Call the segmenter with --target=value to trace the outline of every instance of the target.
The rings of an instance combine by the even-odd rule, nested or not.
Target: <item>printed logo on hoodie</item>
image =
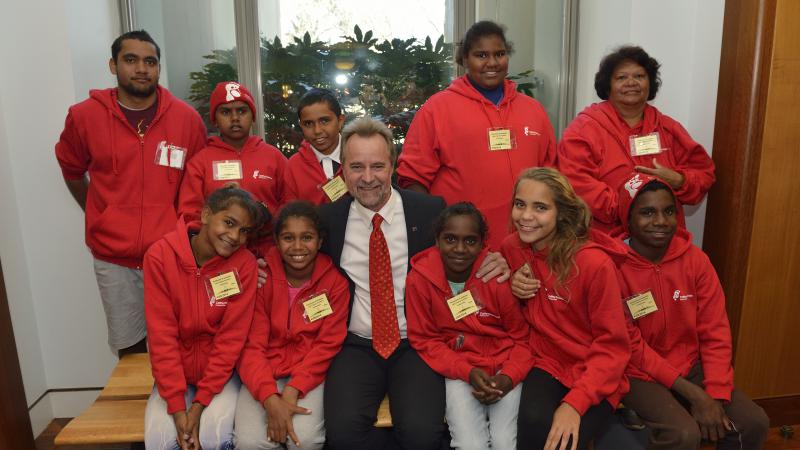
[[[637,173],[624,184],[625,189],[629,194],[631,198],[634,198],[639,189],[642,185],[644,181],[640,178],[640,174]]]
[[[539,132],[532,130],[529,129],[529,126],[525,126],[524,128],[524,132],[525,136],[541,136],[541,134]]]
[[[681,294],[680,290],[675,290],[673,294],[673,300],[676,301],[680,301],[682,302],[687,301],[693,298],[695,296],[691,294],[687,294],[681,295]]]

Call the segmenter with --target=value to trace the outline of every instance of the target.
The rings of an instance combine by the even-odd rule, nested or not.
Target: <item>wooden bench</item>
[[[85,411],[68,423],[56,437],[54,442],[56,446],[77,445],[92,445],[143,442],[144,436],[144,415],[145,407],[153,386],[149,354],[131,354],[123,357],[113,371],[107,384],[93,404]]]

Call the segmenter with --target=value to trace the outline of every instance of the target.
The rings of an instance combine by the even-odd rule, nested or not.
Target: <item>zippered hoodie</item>
[[[574,258],[575,268],[567,279],[565,286],[556,287],[556,275],[550,272],[546,262],[547,250],[534,252],[531,246],[521,241],[517,231],[504,240],[501,250],[513,273],[528,262],[536,279],[541,280],[541,286],[534,297],[525,302],[524,314],[531,327],[530,344],[534,358],[533,366],[547,372],[570,390],[562,400],[572,406],[582,415],[592,406],[606,399],[614,408],[628,389],[628,382],[623,371],[630,357],[629,341],[620,300],[620,293],[616,268],[607,252],[618,252],[618,246],[602,233],[593,232],[590,240],[579,249]]]
[[[276,378],[291,377],[288,386],[294,387],[304,396],[323,382],[332,359],[339,352],[347,333],[347,318],[350,295],[348,282],[339,272],[327,255],[318,253],[311,279],[298,293],[290,308],[289,303],[288,283],[279,251],[274,246],[267,254],[267,282],[258,291],[254,318],[239,366],[239,372],[242,380],[256,399],[261,403],[271,395],[278,393]],[[309,323],[302,303],[324,293],[332,309],[332,314]]]
[[[574,189],[589,206],[594,218],[594,226],[603,231],[609,232],[620,224],[618,212],[618,189],[637,165],[654,168],[653,160],[657,159],[660,164],[681,174],[685,179],[683,186],[675,193],[680,204],[698,204],[715,181],[714,163],[702,146],[693,139],[679,123],[650,105],[646,105],[642,122],[634,128],[629,127],[610,102],[605,101],[587,106],[567,127],[558,146],[558,169],[567,176]],[[659,133],[661,147],[667,150],[655,155],[632,156],[630,152],[630,137],[636,135],[646,135],[653,132]]]
[[[285,177],[284,190],[284,202],[299,199],[306,200],[316,205],[331,203],[330,199],[322,188],[328,181],[323,169],[310,144],[307,140],[303,140],[298,151],[289,158]],[[341,176],[341,167],[340,167],[334,176]]]
[[[488,253],[488,248],[483,250],[473,265],[473,270],[464,287],[464,291],[469,290],[480,311],[456,321],[447,303],[448,299],[454,297],[446,277],[441,255],[437,247],[432,247],[412,257],[411,268],[406,281],[406,312],[409,342],[419,355],[433,370],[447,378],[470,382],[469,375],[472,368],[480,368],[491,376],[500,373],[510,376],[514,387],[525,378],[531,367],[532,359],[528,341],[530,330],[524,318],[518,301],[511,292],[509,283],[499,283],[495,280],[486,283],[473,275]]]
[[[546,112],[539,102],[516,91],[516,83],[504,80],[504,96],[498,105],[492,104],[472,85],[465,75],[453,81],[447,89],[432,96],[417,112],[407,134],[398,163],[398,182],[402,188],[416,182],[427,188],[430,194],[443,197],[448,204],[460,201],[470,201],[478,207],[486,218],[489,226],[488,246],[498,248],[500,243],[509,231],[508,218],[510,214],[513,185],[523,169],[534,166],[555,167],[556,149],[554,132]],[[517,147],[510,150],[489,151],[489,129],[497,127],[510,127]]]
[[[117,102],[117,89],[92,90],[88,99],[70,107],[61,136],[55,147],[55,152],[65,180],[81,180],[88,171],[90,178],[85,211],[85,241],[95,258],[122,266],[139,268],[147,248],[171,229],[177,218],[175,206],[183,170],[156,164],[156,152],[160,143],[185,148],[184,163],[188,162],[205,145],[206,131],[200,116],[187,104],[174,97],[160,85],[157,89],[158,101],[157,112],[142,138],[126,119]]]
[[[207,146],[200,151],[192,161],[187,164],[186,173],[180,188],[178,212],[189,220],[198,220],[206,199],[211,193],[231,182],[239,183],[239,187],[251,193],[255,199],[265,204],[273,217],[283,203],[282,194],[287,158],[275,147],[266,143],[259,136],[250,136],[241,149],[237,149],[227,144],[219,136],[214,136],[209,139]],[[225,161],[240,161],[242,179],[214,180],[214,163]]]
[[[723,291],[716,273],[706,254],[693,244],[688,231],[678,228],[662,260],[656,264],[644,258],[628,245],[626,257],[619,268],[623,279],[622,287],[623,299],[650,291],[659,310],[633,321],[627,306],[623,305],[629,325],[632,355],[627,371],[630,376],[647,381],[655,381],[670,389],[678,377],[687,376],[690,369],[699,361],[703,370],[705,391],[714,399],[729,401],[733,387],[732,340]],[[623,226],[614,236],[621,242],[628,238],[628,215],[634,198],[647,183],[641,183],[632,193],[620,192],[620,215],[623,219]]]
[[[184,397],[188,383],[198,388],[194,401],[206,406],[230,378],[235,364],[240,356],[252,320],[256,286],[256,262],[252,254],[243,247],[227,258],[216,256],[198,268],[189,242],[189,231],[197,232],[202,226],[197,222],[186,225],[181,217],[175,229],[151,246],[144,258],[144,292],[148,342],[153,375],[160,395],[166,402],[169,415],[186,409]],[[207,279],[236,270],[238,274],[240,293],[211,303]]]

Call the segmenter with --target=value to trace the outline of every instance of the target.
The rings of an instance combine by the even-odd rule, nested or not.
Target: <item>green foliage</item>
[[[444,42],[444,36],[440,36],[435,43],[428,36],[423,43],[413,39],[395,39],[378,42],[371,30],[364,32],[356,25],[351,36],[343,36],[342,42],[332,44],[315,40],[307,33],[285,44],[277,37],[271,40],[261,38],[261,77],[264,106],[265,140],[281,149],[287,156],[295,152],[303,137],[297,122],[296,105],[304,93],[315,87],[328,88],[336,93],[348,118],[367,115],[380,119],[392,128],[397,142],[402,142],[415,112],[433,94],[447,87],[453,77],[453,44]],[[192,85],[190,98],[197,106],[198,111],[207,120],[209,96],[218,82],[236,79],[235,49],[215,51],[204,57],[210,61],[198,72],[191,72]],[[535,86],[531,83],[519,83],[520,90],[530,96]],[[336,76],[347,76],[347,84],[337,85]],[[531,75],[529,71],[508,79],[516,79]]]

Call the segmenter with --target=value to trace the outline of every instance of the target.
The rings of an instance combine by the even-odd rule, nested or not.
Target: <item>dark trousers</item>
[[[523,383],[518,419],[517,450],[543,450],[552,424],[553,414],[560,405],[563,398],[570,390],[548,373],[535,367],[529,373]],[[607,422],[612,413],[612,406],[607,402],[603,400],[600,404],[591,406],[581,418],[577,448],[581,450],[585,449],[594,437]]]
[[[327,444],[333,450],[377,450],[398,448],[408,450],[439,450],[449,436],[444,422],[445,406],[445,394],[444,379],[427,366],[405,339],[388,359],[384,359],[373,350],[371,340],[348,334],[342,349],[333,360],[326,377],[324,397],[324,409]],[[390,408],[394,428],[374,428],[378,407],[387,392],[390,400]]]
[[[625,406],[634,410],[639,415],[650,431],[648,449],[696,450],[700,446],[701,434],[697,423],[687,409],[689,403],[685,399],[659,383],[649,382],[631,378],[631,390],[623,400]],[[733,390],[731,401],[724,406],[725,413],[732,421],[736,431],[730,432],[717,444],[717,450],[757,450],[761,448],[766,438],[769,426],[769,420],[764,411],[741,392]],[[703,386],[703,375],[701,365],[697,364],[690,371],[685,379],[699,386]]]

